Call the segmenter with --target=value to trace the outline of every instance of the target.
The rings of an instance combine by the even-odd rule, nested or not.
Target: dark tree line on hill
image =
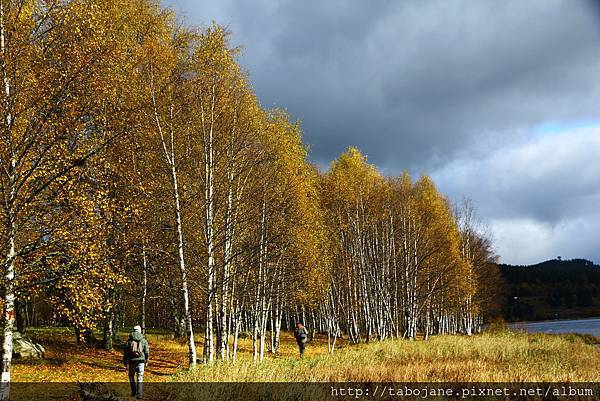
[[[556,259],[529,266],[515,266],[500,264],[500,270],[505,286],[505,304],[503,310],[503,314],[507,320],[515,321],[524,320],[540,320],[560,318],[571,318],[592,317],[600,315],[600,267],[592,262],[584,259],[562,260]]]

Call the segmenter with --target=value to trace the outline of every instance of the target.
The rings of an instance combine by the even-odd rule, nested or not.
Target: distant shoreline
[[[596,316],[594,317],[572,318],[547,319],[543,320],[533,320],[523,321],[509,322],[505,323],[508,325],[523,324],[535,323],[552,322],[580,321],[585,320],[599,320],[600,316]]]

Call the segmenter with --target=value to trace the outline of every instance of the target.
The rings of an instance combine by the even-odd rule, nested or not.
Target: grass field
[[[192,381],[345,381],[380,382],[427,381],[598,381],[598,367],[600,363],[600,347],[590,344],[596,340],[576,335],[556,336],[539,334],[533,335],[506,332],[469,337],[459,336],[445,336],[433,337],[426,341],[391,341],[342,347],[333,355],[326,355],[326,344],[314,344],[309,348],[307,358],[300,360],[292,356],[295,351],[291,345],[283,351],[283,356],[268,359],[260,366],[253,365],[249,358],[242,359],[234,366],[219,364],[192,372],[181,372],[173,380]]]
[[[280,353],[276,355],[267,353],[262,364],[254,365],[251,358],[251,342],[247,338],[241,341],[237,365],[218,362],[208,366],[200,366],[193,372],[187,372],[186,344],[163,333],[150,331],[147,336],[151,349],[151,358],[146,370],[145,381],[292,381],[307,382],[340,381],[398,382],[405,381],[598,381],[598,367],[600,363],[600,347],[594,344],[598,339],[589,336],[532,334],[504,331],[471,336],[435,336],[426,341],[393,340],[377,343],[354,345],[339,339],[334,355],[327,354],[326,339],[320,337],[308,345],[304,360],[299,358],[296,345],[290,333],[283,333]],[[23,382],[39,382],[90,381],[111,382],[127,380],[121,350],[107,351],[75,344],[73,333],[68,329],[29,329],[27,334],[43,344],[47,348],[46,358],[41,360],[14,360],[12,380]],[[202,341],[198,341],[198,350],[200,354]],[[126,339],[127,333],[122,332],[122,338]]]
[[[253,364],[251,356],[251,340],[242,338],[236,364],[217,362],[207,366],[200,365],[192,372],[187,370],[187,346],[183,340],[175,340],[167,333],[151,330],[146,334],[152,351],[144,381],[166,383],[147,386],[144,398],[151,401],[176,400],[182,394],[194,394],[190,399],[215,400],[216,394],[220,394],[219,400],[279,399],[284,400],[300,399],[293,388],[277,387],[284,392],[272,396],[271,388],[244,387],[240,388],[207,386],[190,387],[180,382],[371,382],[499,382],[503,381],[536,382],[598,382],[598,367],[600,363],[600,339],[589,336],[530,334],[502,330],[473,336],[435,336],[426,341],[395,340],[366,344],[352,345],[339,339],[334,355],[327,354],[326,338],[320,337],[309,343],[304,359],[300,359],[296,345],[291,333],[282,333],[282,347],[277,355],[267,353],[262,364]],[[14,360],[12,368],[12,381],[16,383],[10,393],[20,400],[82,400],[77,382],[112,382],[109,384],[85,384],[96,394],[116,395],[120,401],[128,396],[127,374],[122,364],[122,350],[107,351],[75,344],[73,330],[61,328],[29,328],[26,335],[43,344],[47,350],[44,360]],[[317,388],[310,399],[328,399],[327,389]],[[31,382],[74,383],[51,385],[32,385]],[[199,338],[197,345],[200,354],[202,342]],[[129,333],[123,331],[120,336],[125,339]]]

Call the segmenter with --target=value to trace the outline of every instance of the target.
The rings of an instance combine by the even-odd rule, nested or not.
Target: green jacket
[[[299,326],[301,327],[296,327],[294,330],[294,335],[298,343],[306,343],[307,341],[308,332],[306,328],[303,326]]]
[[[149,346],[147,341],[141,333],[133,331],[130,335],[125,345],[123,360],[124,365],[127,365],[129,363],[144,363],[148,360],[149,356]],[[143,355],[136,357],[130,355],[130,349],[132,341],[140,341],[142,345],[143,349]]]

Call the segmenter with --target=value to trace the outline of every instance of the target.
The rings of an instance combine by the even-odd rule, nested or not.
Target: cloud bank
[[[465,194],[470,194],[481,215],[485,216],[493,234],[498,252],[506,263],[531,263],[560,256],[568,258],[585,257],[598,261],[600,257],[600,165],[598,158],[600,151],[600,125],[540,136],[499,147],[483,157],[468,157],[458,158],[434,172],[433,176],[442,191],[457,200]]]

